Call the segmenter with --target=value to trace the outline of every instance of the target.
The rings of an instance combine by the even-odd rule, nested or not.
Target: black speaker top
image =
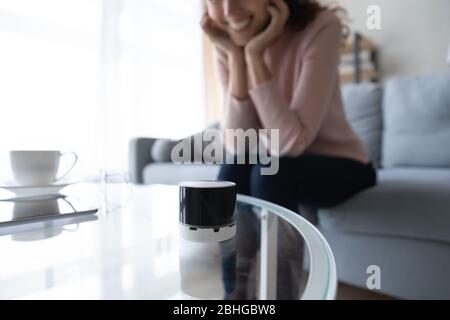
[[[180,223],[197,228],[217,228],[231,225],[235,223],[236,189],[235,183],[226,181],[194,181],[190,182],[183,182],[179,184],[180,190],[180,210],[179,219]]]

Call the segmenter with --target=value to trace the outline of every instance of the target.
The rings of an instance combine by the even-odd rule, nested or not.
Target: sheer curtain
[[[134,136],[149,136],[178,138],[200,130],[206,124],[202,34],[199,25],[202,1],[169,0],[0,0],[0,178],[5,179],[10,178],[8,154],[9,149],[52,149],[77,151],[81,159],[74,174],[78,176],[95,175],[102,169],[126,172],[128,141]]]

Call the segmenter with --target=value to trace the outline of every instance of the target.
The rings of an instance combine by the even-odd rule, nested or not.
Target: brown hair
[[[331,11],[337,15],[340,19],[342,23],[343,27],[342,33],[344,39],[348,36],[349,32],[347,15],[347,11],[343,8],[337,5],[322,5],[316,0],[285,0],[285,1],[289,8],[290,12],[288,23],[287,21],[288,26],[296,30],[300,30],[304,29],[307,25],[313,21],[321,11],[327,10]]]

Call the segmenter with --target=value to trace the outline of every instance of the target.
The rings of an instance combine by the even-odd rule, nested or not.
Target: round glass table
[[[59,199],[29,198],[26,207],[76,210],[88,204],[99,208],[96,214],[83,214],[63,218],[56,215],[54,219],[29,223],[19,223],[0,227],[0,251],[2,255],[0,266],[0,299],[256,299],[334,299],[337,285],[336,268],[332,251],[321,233],[311,224],[299,215],[277,205],[239,194],[236,209],[236,236],[226,241],[206,243],[194,242],[182,239],[178,233],[178,186],[132,186],[121,184],[104,185],[92,183],[81,183],[66,188],[61,192],[68,197]],[[25,205],[10,200],[6,202],[0,200],[0,215],[12,215]]]

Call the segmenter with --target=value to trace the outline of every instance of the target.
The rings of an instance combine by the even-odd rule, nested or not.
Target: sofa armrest
[[[129,143],[129,170],[131,182],[137,184],[143,184],[143,170],[146,166],[152,162],[151,151],[154,142],[158,140],[154,138],[144,138],[140,137],[131,139]]]

